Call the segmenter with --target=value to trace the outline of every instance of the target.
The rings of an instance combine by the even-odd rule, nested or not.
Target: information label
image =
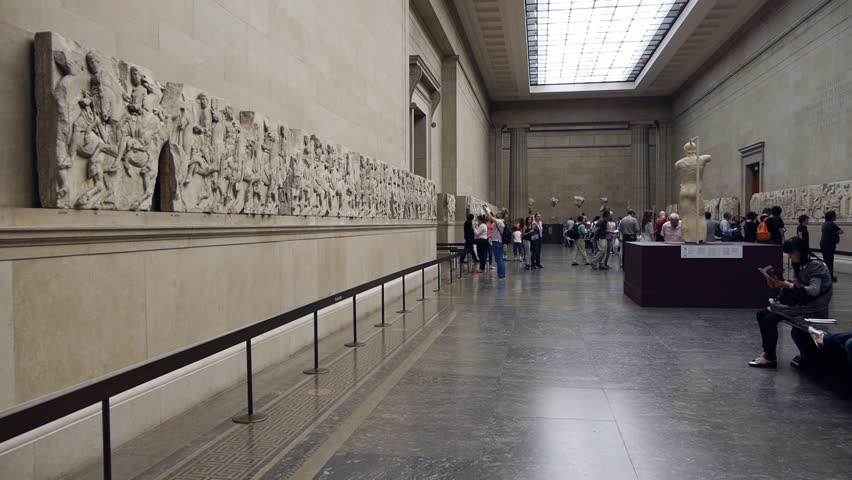
[[[743,245],[708,245],[681,245],[681,258],[686,259],[739,259],[743,258]]]

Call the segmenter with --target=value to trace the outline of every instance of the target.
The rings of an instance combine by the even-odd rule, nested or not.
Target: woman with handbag
[[[791,282],[771,277],[766,280],[770,288],[779,289],[778,298],[770,300],[769,308],[758,311],[756,316],[762,340],[763,352],[755,359],[749,362],[749,366],[757,368],[777,368],[776,348],[778,337],[778,323],[785,318],[828,318],[828,309],[832,294],[832,280],[828,269],[824,262],[810,255],[807,245],[796,236],[783,243],[783,250],[794,265],[799,264],[798,277]],[[801,335],[810,342],[808,333],[793,329],[793,338],[798,345],[801,340],[796,337]]]

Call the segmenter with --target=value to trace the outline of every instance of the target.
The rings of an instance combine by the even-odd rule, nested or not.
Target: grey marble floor
[[[357,350],[332,350],[324,360],[333,373],[308,379],[299,373],[310,353],[257,375],[258,403],[273,417],[262,425],[236,426],[225,420],[240,409],[243,390],[235,389],[115,450],[117,478],[522,479],[847,479],[852,471],[852,391],[850,379],[801,373],[787,364],[797,351],[783,326],[778,371],[749,369],[745,363],[761,351],[753,311],[724,309],[724,296],[718,296],[719,310],[641,309],[622,294],[622,273],[570,266],[569,250],[554,246],[543,250],[544,270],[525,272],[519,263],[510,263],[507,280],[471,274],[416,307],[416,312],[395,318],[393,328],[368,330],[374,318],[362,318],[367,345]],[[852,278],[842,275],[836,288],[833,317],[852,319]],[[98,478],[96,467],[77,478]]]

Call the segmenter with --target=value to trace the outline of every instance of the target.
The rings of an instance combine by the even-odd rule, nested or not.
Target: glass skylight
[[[527,29],[530,85],[545,85],[634,81],[651,57],[689,0],[525,0]]]

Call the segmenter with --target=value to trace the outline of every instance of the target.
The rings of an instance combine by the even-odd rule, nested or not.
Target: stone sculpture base
[[[772,265],[778,273],[782,271],[783,257],[781,246],[775,245],[736,243],[743,246],[743,258],[729,259],[681,259],[681,245],[658,242],[626,242],[623,247],[624,263],[624,293],[641,307],[720,308],[765,308],[768,299],[774,296],[773,292],[756,268]],[[699,247],[724,245],[732,243],[715,242]]]

